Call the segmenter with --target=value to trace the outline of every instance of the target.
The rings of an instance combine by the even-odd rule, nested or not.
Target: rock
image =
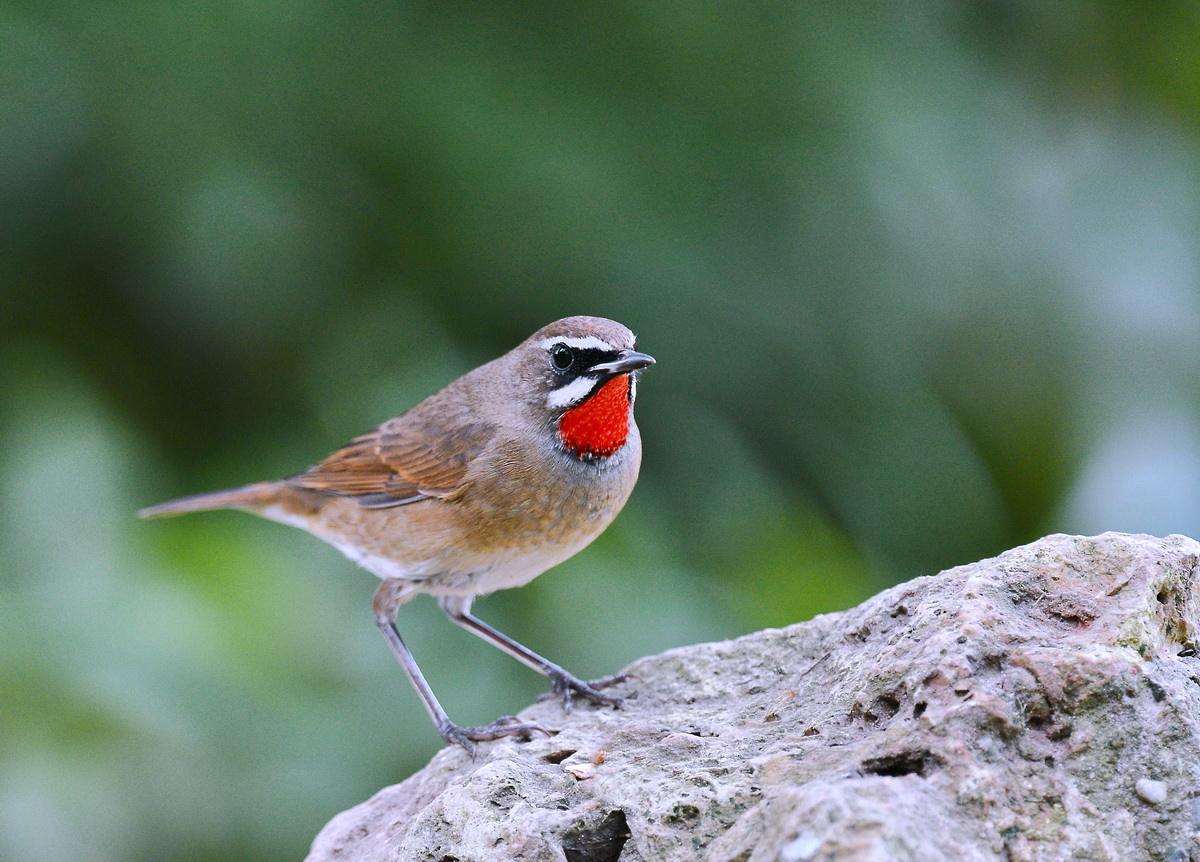
[[[1166,801],[1167,795],[1167,788],[1165,782],[1144,778],[1137,780],[1135,787],[1135,791],[1140,798],[1149,804],[1157,806]]]
[[[851,610],[729,641],[680,648],[636,662],[618,692],[627,699],[622,711],[581,706],[566,716],[555,701],[538,702],[521,715],[560,731],[555,737],[481,744],[476,760],[460,749],[445,748],[415,775],[334,818],[316,837],[308,860],[380,860],[574,862],[774,862],[778,860],[1113,860],[1199,858],[1200,730],[1200,661],[1193,646],[1200,621],[1200,544],[1190,539],[1108,534],[1093,538],[1054,535],[997,557],[893,587]]]

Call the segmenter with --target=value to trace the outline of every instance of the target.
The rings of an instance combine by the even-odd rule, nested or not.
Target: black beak
[[[631,350],[621,351],[617,359],[592,366],[587,373],[611,376],[628,373],[654,365],[656,360],[649,355]]]

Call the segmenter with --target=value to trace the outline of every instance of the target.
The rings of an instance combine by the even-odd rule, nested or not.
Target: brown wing
[[[433,497],[449,497],[459,490],[471,461],[481,453],[494,433],[494,427],[486,423],[457,421],[465,418],[457,411],[439,421],[418,409],[385,423],[371,433],[360,436],[307,471],[289,480],[293,486],[321,492],[354,497],[364,508],[382,508],[406,504]]]

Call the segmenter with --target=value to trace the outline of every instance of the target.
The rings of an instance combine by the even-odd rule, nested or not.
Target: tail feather
[[[282,483],[278,482],[261,482],[237,488],[197,494],[183,497],[144,508],[137,513],[140,518],[168,517],[192,512],[234,508],[253,509],[268,505],[277,499]]]

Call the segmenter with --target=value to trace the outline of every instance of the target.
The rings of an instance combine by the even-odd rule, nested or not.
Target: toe
[[[473,758],[476,753],[477,747],[466,732],[468,729],[452,725],[448,728],[441,730],[441,736],[447,744],[460,746]]]
[[[624,682],[630,679],[630,674],[626,673],[621,673],[591,681],[589,684],[593,689],[602,689],[614,686]]]
[[[535,722],[522,722],[511,716],[506,716],[482,727],[460,728],[466,738],[476,741],[489,741],[507,737],[516,737],[528,740],[534,733],[541,733],[547,736],[551,735],[547,729]]]

